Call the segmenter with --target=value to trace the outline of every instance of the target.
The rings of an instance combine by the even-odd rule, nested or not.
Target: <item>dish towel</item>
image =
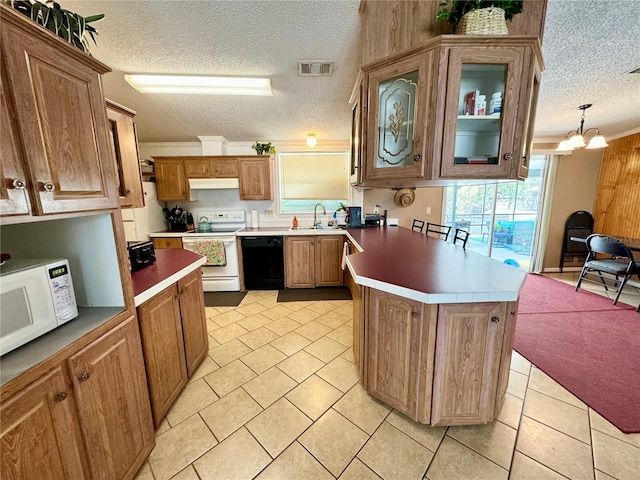
[[[221,266],[226,266],[227,263],[226,258],[224,242],[223,240],[198,240],[194,242],[193,251],[206,257],[207,261],[206,265]]]

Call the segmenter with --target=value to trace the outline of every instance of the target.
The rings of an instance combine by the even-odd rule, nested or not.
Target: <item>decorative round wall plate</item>
[[[394,203],[401,207],[405,207],[409,206],[414,203],[415,197],[415,191],[411,189],[401,189],[394,195]]]

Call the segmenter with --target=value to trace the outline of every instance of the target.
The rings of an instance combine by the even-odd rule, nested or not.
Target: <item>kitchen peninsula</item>
[[[458,425],[486,423],[496,418],[500,411],[507,388],[519,293],[527,276],[524,271],[444,241],[401,227],[374,227],[348,230],[270,228],[248,229],[238,232],[237,236],[262,235],[343,235],[353,253],[345,258],[351,278],[345,281],[351,288],[354,301],[354,353],[359,367],[361,383],[368,393],[419,422],[434,425]]]

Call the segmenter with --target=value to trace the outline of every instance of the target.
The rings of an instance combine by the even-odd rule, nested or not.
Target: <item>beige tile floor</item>
[[[438,480],[467,479],[555,479],[636,480],[640,478],[640,434],[625,435],[517,353],[513,352],[509,388],[500,417],[489,425],[454,427],[430,427],[415,423],[366,394],[359,384],[352,351],[352,305],[350,301],[276,303],[277,291],[251,291],[238,307],[207,307],[210,352],[156,431],[156,447],[139,474],[137,480],[274,479],[421,479]],[[623,301],[636,305],[640,296],[631,289]],[[551,275],[573,283],[576,273]]]

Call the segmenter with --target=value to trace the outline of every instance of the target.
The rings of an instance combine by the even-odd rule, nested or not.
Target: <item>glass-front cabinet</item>
[[[431,64],[427,62],[427,56],[417,56],[374,69],[368,76],[368,111],[366,141],[366,161],[363,180],[417,178],[424,178],[424,142],[425,120],[427,113],[427,91],[425,87],[429,81]]]
[[[481,48],[453,48],[450,52],[442,154],[440,178],[509,178],[515,161],[519,156],[514,150],[515,130],[521,83],[523,50],[516,48],[504,48],[497,52]]]

